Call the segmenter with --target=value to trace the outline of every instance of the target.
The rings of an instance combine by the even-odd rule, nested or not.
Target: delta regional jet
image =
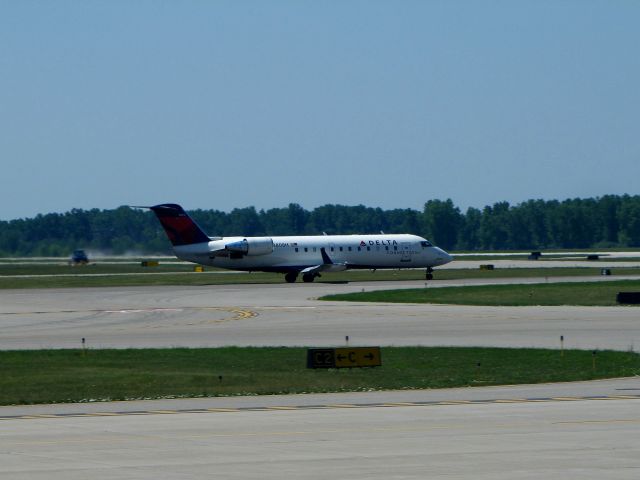
[[[257,237],[209,237],[189,216],[179,204],[161,204],[149,207],[158,218],[172,244],[175,255],[180,259],[200,264],[234,270],[276,272],[285,274],[286,282],[293,283],[300,274],[304,282],[312,282],[324,272],[335,272],[354,269],[426,268],[426,279],[433,279],[433,268],[453,261],[451,256],[422,237],[408,234],[348,235]]]

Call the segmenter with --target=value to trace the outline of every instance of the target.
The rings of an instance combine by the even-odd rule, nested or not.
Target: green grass
[[[636,375],[640,373],[640,355],[630,352],[601,351],[597,353],[595,370],[591,351],[566,350],[563,356],[556,350],[477,348],[386,347],[382,349],[382,367],[364,369],[310,370],[306,368],[306,350],[302,348],[248,348],[228,347],[215,349],[185,349],[89,350],[85,353],[74,350],[0,351],[0,404],[23,404],[202,396],[216,396],[434,388],[586,380]]]
[[[147,274],[141,273],[132,273],[124,275],[108,275],[104,276],[94,275],[81,276],[77,275],[63,275],[52,277],[39,276],[24,278],[0,278],[0,289],[53,288],[111,287],[126,286],[207,285],[250,283],[283,283],[283,275],[264,273],[241,274],[212,272],[196,273],[190,272],[188,273]]]
[[[423,303],[498,306],[526,306],[549,305],[553,306],[570,305],[595,306],[616,306],[616,294],[620,291],[640,291],[640,281],[628,280],[626,281],[534,284],[495,285],[391,290],[332,295],[321,297],[322,300],[406,303]]]
[[[32,262],[19,264],[4,262],[0,262],[0,276],[19,275],[101,275],[129,273],[166,273],[193,272],[195,264],[188,264],[175,262],[171,263],[161,263],[156,267],[143,267],[139,263],[94,263],[86,265],[76,266],[71,266],[65,263],[38,263]]]
[[[158,267],[141,267],[138,263],[102,264],[98,263],[80,267],[71,267],[64,263],[56,264],[43,264],[35,262],[26,264],[17,264],[10,262],[0,262],[0,289],[21,288],[48,288],[171,285],[207,285],[253,283],[284,283],[284,276],[280,274],[258,272],[250,273],[232,273],[205,266],[205,273],[193,273],[194,265],[174,262],[161,262]],[[436,281],[470,278],[516,278],[570,276],[591,276],[600,274],[600,267],[588,268],[533,268],[482,270],[476,269],[438,269],[435,274]],[[345,272],[324,274],[317,282],[351,282],[355,281],[424,280],[424,270],[379,270],[375,272],[353,270]],[[640,275],[640,268],[619,268],[612,270],[612,275]]]

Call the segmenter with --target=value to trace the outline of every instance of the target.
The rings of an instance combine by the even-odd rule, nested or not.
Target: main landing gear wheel
[[[315,278],[315,275],[313,274],[304,274],[302,278],[303,280],[303,282],[308,283],[313,282]]]
[[[285,274],[285,280],[289,283],[293,283],[296,281],[297,277],[298,276],[296,272],[290,272]]]
[[[433,269],[430,267],[428,267],[426,271],[426,280],[433,280]]]

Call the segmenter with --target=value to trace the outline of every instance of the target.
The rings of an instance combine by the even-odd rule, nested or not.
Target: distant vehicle
[[[426,279],[433,279],[433,268],[453,261],[451,256],[422,237],[408,234],[340,235],[269,237],[209,237],[188,215],[179,204],[160,204],[149,208],[155,213],[173,246],[174,253],[178,258],[199,264],[235,270],[285,273],[286,282],[293,283],[300,274],[304,282],[311,282],[323,272],[336,272],[351,269],[413,268],[426,268]]]
[[[71,265],[85,265],[89,263],[89,261],[88,257],[84,251],[79,249],[78,250],[74,250],[70,258],[69,263]]]

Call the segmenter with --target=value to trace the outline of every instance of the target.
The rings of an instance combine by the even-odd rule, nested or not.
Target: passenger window
[[[385,246],[385,250],[387,250],[388,252],[389,248],[388,246],[387,246]]]
[[[306,246],[304,249],[305,252],[308,252],[308,248]]]
[[[358,251],[361,251],[361,247],[359,245],[357,248]]]
[[[367,251],[370,251],[371,250],[370,246],[367,246]]]
[[[298,252],[299,250],[297,246],[295,249],[295,252]]]
[[[398,249],[398,247],[396,246],[394,246],[394,250],[397,251]]]
[[[343,251],[343,247],[339,247],[339,251],[343,252],[341,251]]]
[[[330,250],[332,253],[334,251],[334,247],[331,247]]]
[[[348,248],[348,251],[352,251],[352,247],[350,245]]]

